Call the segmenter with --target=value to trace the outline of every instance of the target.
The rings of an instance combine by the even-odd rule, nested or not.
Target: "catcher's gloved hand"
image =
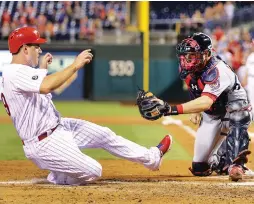
[[[137,97],[136,101],[139,108],[140,113],[142,117],[148,120],[156,120],[160,118],[170,110],[170,107],[167,102],[165,102],[157,98],[150,92],[145,92],[144,90],[140,89],[137,93]]]

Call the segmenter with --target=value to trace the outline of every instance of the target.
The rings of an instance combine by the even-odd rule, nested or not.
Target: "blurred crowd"
[[[52,1],[43,2],[39,1],[28,1],[24,2],[20,1],[6,2],[2,1],[0,6],[1,26],[1,38],[4,39],[8,38],[9,33],[16,28],[24,26],[33,26],[37,28],[43,37],[50,39],[63,40],[72,38],[94,40],[95,34],[98,31],[104,29],[113,29],[117,28],[121,29],[125,27],[126,17],[126,2],[115,2],[83,1],[66,1],[62,2]]]
[[[254,36],[252,36],[250,31],[247,29],[232,29],[227,32],[224,31],[221,27],[217,27],[212,33],[212,35],[211,35],[214,47],[214,49],[219,56],[230,65],[233,69],[237,71],[241,66],[245,64],[247,58],[253,50],[254,44],[253,45],[254,40]]]
[[[184,38],[192,33],[197,32],[204,32],[211,36],[213,43],[214,47],[214,51],[236,71],[242,66],[244,66],[248,57],[253,50],[254,29],[253,25],[245,27],[241,26],[236,26],[232,27],[232,24],[237,22],[235,18],[236,11],[236,7],[235,2],[228,1],[223,3],[222,2],[218,2],[210,6],[205,7],[204,11],[196,10],[190,17],[185,14],[180,14],[181,24],[180,33],[179,31],[178,41],[180,41]],[[245,20],[242,24],[253,21],[254,17],[254,13],[251,15],[246,15],[247,12],[254,11],[250,10],[244,9],[245,13],[241,18]]]
[[[94,41],[99,32],[103,30],[108,30],[117,29],[124,30],[126,26],[127,12],[127,3],[118,1],[114,2],[108,1],[66,1],[62,2],[52,1],[3,1],[0,2],[1,30],[1,39],[7,39],[10,32],[18,27],[27,26],[33,26],[37,28],[43,37],[47,38],[48,41],[53,40],[74,40],[79,39],[83,40]],[[204,32],[208,34],[212,37],[215,51],[236,70],[243,65],[251,51],[251,44],[254,34],[254,29],[249,28],[247,29],[237,28],[232,28],[232,24],[236,23],[235,18],[238,13],[246,22],[254,20],[254,10],[245,10],[241,13],[235,11],[239,11],[237,6],[239,2],[195,2],[190,2],[186,8],[186,2],[157,2],[153,1],[151,4],[150,18],[176,18],[180,24],[178,32],[178,41],[194,32]],[[254,8],[254,4],[250,4],[249,7]]]
[[[211,5],[207,5],[204,10],[203,12],[199,9],[195,10],[191,16],[190,16],[185,13],[181,13],[180,15],[181,29],[180,31],[181,35],[185,36],[191,34],[189,33],[204,31],[210,33],[217,27],[224,27],[222,28],[227,29],[231,28],[234,15],[235,7],[235,6],[234,2],[233,2],[228,1],[223,4],[222,2],[218,2],[217,4]]]

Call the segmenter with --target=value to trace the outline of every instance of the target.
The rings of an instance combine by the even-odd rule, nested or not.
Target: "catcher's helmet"
[[[188,37],[176,46],[177,56],[179,60],[181,68],[186,70],[190,72],[195,72],[199,70],[203,65],[204,67],[204,60],[203,56],[204,54],[208,54],[210,55],[212,48],[212,43],[211,38],[207,35],[203,33],[194,33],[193,35]]]
[[[8,44],[10,52],[10,53],[14,54],[18,52],[21,46],[25,45],[26,44],[42,44],[46,42],[46,40],[42,38],[40,38],[40,34],[39,33],[35,28],[31,27],[24,27],[16,29],[11,33],[10,34],[8,40]]]

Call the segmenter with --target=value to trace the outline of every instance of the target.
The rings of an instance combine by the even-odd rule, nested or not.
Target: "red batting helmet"
[[[10,53],[14,54],[18,52],[20,47],[26,44],[42,44],[46,42],[46,40],[42,38],[40,38],[40,34],[39,33],[35,28],[31,27],[24,27],[16,29],[9,35],[8,41],[8,44],[10,52]]]

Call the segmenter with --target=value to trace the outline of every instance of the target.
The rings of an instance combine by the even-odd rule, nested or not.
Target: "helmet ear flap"
[[[204,53],[207,57],[211,57],[212,53],[212,51],[208,49],[204,51],[203,50],[203,55]]]
[[[210,50],[208,50],[208,56],[210,57],[212,55],[212,51]]]

